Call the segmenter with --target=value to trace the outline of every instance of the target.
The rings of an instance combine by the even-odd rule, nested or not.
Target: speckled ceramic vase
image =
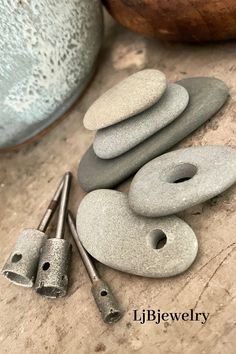
[[[1,0],[0,5],[0,99],[0,149],[13,147],[28,140],[46,128],[59,117],[63,115],[80,95],[92,76],[102,40],[103,28],[101,5],[99,0],[73,0],[69,1],[63,0]]]

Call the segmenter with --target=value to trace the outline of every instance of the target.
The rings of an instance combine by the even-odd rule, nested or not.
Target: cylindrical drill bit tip
[[[101,314],[102,318],[105,323],[110,324],[114,323],[118,321],[122,318],[122,311],[121,311],[117,301],[112,292],[108,284],[100,279],[94,283],[93,284],[91,289],[94,299]]]
[[[65,296],[67,292],[69,267],[71,255],[71,245],[67,240],[63,239],[65,224],[65,220],[67,213],[67,203],[68,205],[70,187],[72,174],[68,171],[64,176],[64,181],[61,195],[56,236],[55,238],[48,239],[43,246],[39,263],[35,286],[38,294],[51,298],[55,298]]]
[[[92,281],[92,285],[91,289],[94,299],[101,314],[103,321],[108,324],[111,324],[118,321],[122,316],[122,312],[119,307],[118,303],[113,294],[109,286],[102,280],[100,278],[98,274],[91,258],[87,252],[84,248],[79,238],[73,219],[73,217],[70,211],[68,211],[68,215],[67,220],[73,237],[84,264],[89,276],[91,281]]]

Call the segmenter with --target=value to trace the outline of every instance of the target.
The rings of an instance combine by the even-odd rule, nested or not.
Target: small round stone
[[[198,243],[195,235],[190,226],[180,219],[174,216],[155,219],[140,216],[135,214],[129,207],[126,194],[112,190],[98,190],[87,194],[80,204],[77,214],[77,229],[84,247],[94,258],[110,267],[129,273],[143,276],[156,278],[173,276],[181,273],[188,269],[195,259],[198,249]]]
[[[158,102],[148,109],[133,117],[117,124],[100,130],[96,134],[93,144],[93,148],[96,155],[103,159],[110,159],[118,156],[128,151],[170,123],[175,119],[183,112],[187,105],[189,100],[189,95],[187,91],[184,87],[177,84],[169,84],[164,94]]]
[[[141,168],[135,176],[131,184],[129,194],[129,202],[130,206],[136,213],[150,217],[156,217],[168,215],[176,213],[203,202],[223,192],[236,182],[236,150],[226,146],[219,146],[203,146],[177,150],[163,155],[151,161]]]
[[[107,91],[92,104],[84,116],[84,127],[90,130],[96,130],[110,126],[133,116],[145,110],[157,102],[163,94],[166,88],[166,78],[163,72],[153,69],[145,69],[130,76],[117,84]]]

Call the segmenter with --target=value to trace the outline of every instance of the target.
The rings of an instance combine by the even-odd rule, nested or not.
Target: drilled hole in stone
[[[183,177],[185,178],[181,178],[173,182],[174,183],[181,183],[189,180],[190,179],[192,178],[190,177]]]
[[[100,293],[101,296],[106,296],[107,295],[107,291],[106,290],[102,290]]]
[[[160,249],[164,247],[167,241],[167,238],[165,234],[162,230],[158,229],[154,229],[156,230],[153,230],[149,233],[149,237],[152,249]]]
[[[42,267],[43,270],[45,271],[49,269],[50,265],[50,263],[49,262],[45,262]]]
[[[18,253],[14,254],[12,258],[12,262],[15,263],[19,262],[22,258],[22,254],[16,254]]]
[[[183,163],[175,166],[174,167],[170,172],[168,178],[167,176],[167,181],[170,183],[181,183],[185,182],[189,180],[195,176],[197,172],[197,167],[191,164],[187,163]]]

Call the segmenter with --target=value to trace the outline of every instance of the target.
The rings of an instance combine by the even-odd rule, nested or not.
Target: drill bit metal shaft
[[[41,220],[37,229],[40,231],[45,232],[58,205],[62,190],[63,189],[64,181],[65,176],[64,175],[52,199],[51,200],[45,213]]]
[[[71,255],[71,246],[69,242],[64,239],[64,233],[67,210],[72,174],[68,171],[64,176],[63,190],[61,194],[60,205],[57,224],[56,234],[55,238],[51,238],[46,241],[42,249],[41,256],[39,262],[38,271],[35,285],[36,291],[39,294],[51,298],[61,297],[66,295],[68,286],[68,278]]]
[[[47,236],[45,232],[52,217],[58,205],[62,190],[64,182],[64,176],[61,182],[60,182],[54,195],[37,229],[26,229],[22,230],[18,238],[14,248],[3,268],[2,273],[7,279],[16,284],[22,286],[28,287],[32,287],[36,276],[39,259],[41,250],[43,246],[47,239]]]
[[[67,207],[69,198],[70,188],[72,176],[71,172],[67,172],[64,177],[64,184],[61,196],[60,208],[59,209],[58,220],[56,233],[55,237],[58,238],[63,238],[64,234],[65,224],[66,223]]]
[[[74,240],[81,256],[83,263],[86,269],[90,279],[92,283],[93,283],[99,280],[99,276],[97,271],[90,257],[87,252],[84,248],[79,238],[73,219],[72,215],[70,211],[68,211],[68,222],[70,230],[72,234]]]
[[[84,248],[79,238],[72,215],[70,211],[68,211],[67,219],[70,230],[79,252],[90,279],[92,283],[91,291],[92,293],[98,308],[101,313],[104,323],[111,324],[118,321],[122,317],[122,313],[117,302],[110,288],[99,276],[97,271],[91,258],[87,252]]]

